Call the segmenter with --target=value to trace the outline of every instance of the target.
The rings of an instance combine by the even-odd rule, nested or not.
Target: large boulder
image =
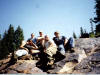
[[[84,50],[88,56],[89,54],[89,53],[93,52],[93,51],[96,47],[100,46],[100,38],[80,38],[76,40],[75,43],[75,47],[79,49],[80,50]]]
[[[7,74],[18,74],[18,73],[22,73],[22,74],[39,74],[42,73],[42,74],[47,74],[40,69],[36,67],[36,63],[38,62],[36,60],[19,60],[14,65],[10,65],[9,67],[7,64],[5,70],[2,69],[0,72],[2,72],[2,73],[7,73]],[[8,67],[7,67],[8,66]]]
[[[100,73],[98,69],[100,68],[99,66],[100,66],[99,64],[98,64],[100,60],[99,56],[100,58],[100,53],[97,52],[100,52],[100,38],[80,38],[82,39],[77,39],[75,45],[75,52],[73,53],[66,53],[65,55],[66,57],[62,60],[56,63],[55,64],[55,68],[53,70],[49,70],[49,73],[65,73],[63,74],[70,73],[91,73],[89,74],[94,73]]]
[[[91,73],[98,74],[99,73],[100,75],[100,53],[96,52],[97,53],[94,53],[83,60],[81,62],[76,65],[78,66],[75,66],[73,74],[74,73],[88,73],[93,74]]]
[[[64,73],[71,73],[72,72],[74,67],[78,62],[78,54],[74,53],[67,53],[66,52],[65,57],[64,59],[60,61],[55,63],[54,68],[55,69],[49,70],[48,69],[48,73],[56,74],[57,73],[61,74]]]

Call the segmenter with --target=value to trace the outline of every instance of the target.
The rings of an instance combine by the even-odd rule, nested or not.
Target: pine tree
[[[8,46],[6,45],[8,45],[7,38],[7,31],[5,31],[4,35],[1,41],[1,45],[0,52],[0,59],[4,58],[5,57],[9,54]]]
[[[12,25],[10,24],[8,31],[7,37],[7,41],[8,43],[7,44],[9,52],[13,52],[14,51],[13,47],[14,39],[14,29]]]
[[[94,38],[95,36],[94,30],[93,27],[93,19],[91,17],[90,22],[91,26],[91,30],[89,34],[89,36],[90,38]]]
[[[0,44],[1,44],[0,47],[1,45],[0,50],[0,59],[4,58],[5,57],[10,53],[12,53],[11,61],[12,60],[14,59],[14,50],[18,49],[22,41],[23,39],[24,41],[23,31],[20,27],[19,25],[15,32],[14,33],[14,29],[12,25],[10,24],[8,31],[5,31],[5,32]]]
[[[93,24],[93,20],[94,19],[90,18],[91,29],[91,33],[94,33]]]
[[[81,35],[80,33],[81,37],[80,35],[81,39],[84,33],[83,28],[81,26],[80,29]]]
[[[21,44],[22,40],[24,40],[24,39],[23,31],[20,26],[18,26],[15,32],[14,37],[14,41],[16,45],[16,49],[18,49]]]
[[[73,32],[73,37],[76,39],[77,38],[75,32]]]
[[[97,26],[96,24],[96,29],[95,32],[96,30],[96,35],[99,36],[100,34],[100,24],[99,24]]]
[[[86,31],[86,29],[83,30],[82,26],[80,29],[81,33],[80,36],[81,34],[80,38],[89,38],[89,35]]]
[[[99,34],[100,36],[100,0],[95,0],[96,4],[95,6],[96,12],[96,17],[94,19],[95,24],[96,22],[96,31],[95,29],[97,37]]]

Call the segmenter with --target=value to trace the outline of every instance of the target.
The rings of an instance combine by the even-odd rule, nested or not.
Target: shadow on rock
[[[56,64],[54,64],[64,59],[66,57],[63,55],[61,55],[58,51],[57,54],[53,56],[55,58],[54,63],[53,65],[48,65],[49,59],[46,57],[49,55],[43,54],[39,54],[41,55],[40,58],[40,62],[39,60],[36,64],[36,66],[45,72],[48,72],[48,70],[54,70],[52,69],[56,68]]]

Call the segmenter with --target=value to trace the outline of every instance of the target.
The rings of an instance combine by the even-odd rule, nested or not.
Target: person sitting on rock
[[[16,51],[15,52],[14,57],[15,59],[19,59],[20,57],[24,56],[28,57],[29,55],[28,56],[29,50],[25,47],[26,43],[24,40],[21,42],[21,44],[18,50]],[[30,59],[31,59],[31,58],[30,57]]]
[[[35,45],[37,41],[37,39],[35,37],[35,36],[32,32],[31,36],[27,41],[33,40],[32,41]]]
[[[42,53],[44,49],[43,45],[44,43],[44,39],[43,32],[41,31],[39,31],[39,36],[37,38],[37,43],[36,43],[41,53]]]
[[[47,57],[49,60],[48,64],[46,65],[51,65],[55,62],[54,61],[53,55],[55,55],[57,51],[57,47],[56,46],[53,42],[53,40],[52,42],[46,34],[44,42],[44,51],[47,55]]]
[[[58,48],[58,52],[59,52],[63,55],[65,55],[65,51],[69,49],[67,48],[73,48],[73,38],[70,38],[68,41],[65,36],[60,36],[59,32],[57,31],[55,32],[54,33],[55,37],[53,39]],[[67,47],[66,48],[66,46],[67,46]]]
[[[67,38],[66,40],[65,36],[60,36],[59,32],[55,31],[57,32],[54,32],[55,37],[53,37],[53,40],[57,46],[58,50],[58,52],[60,52],[63,56],[65,53],[65,48],[64,47],[67,42]]]
[[[68,41],[65,45],[65,48],[66,52],[72,52],[70,53],[74,52],[74,45],[75,47],[74,38],[72,37],[70,37]]]
[[[26,42],[22,41],[22,43],[20,47],[21,48],[25,49],[26,50],[31,54],[33,54],[33,50],[38,50],[38,47],[31,41],[33,40],[29,40]]]
[[[38,50],[38,48],[36,44],[37,43],[37,39],[36,39],[34,34],[32,32],[31,36],[32,37],[28,39],[26,44],[25,47],[28,48],[28,49],[30,52],[32,54],[34,50]]]

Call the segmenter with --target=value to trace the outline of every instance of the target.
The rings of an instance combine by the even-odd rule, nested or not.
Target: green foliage
[[[95,0],[96,6],[95,4],[96,13],[96,17],[94,19],[95,23],[96,23],[100,22],[100,0]]]
[[[92,31],[90,34],[89,32],[89,37],[92,38],[96,37],[95,36],[95,35]]]
[[[76,40],[77,37],[75,33],[76,32],[73,32],[73,36]]]
[[[100,0],[95,0],[96,4],[95,6],[96,12],[96,17],[94,19],[95,24],[96,22],[96,26],[95,33],[96,31],[96,36],[100,36]]]
[[[100,24],[96,25],[96,34],[97,36],[100,35]]]
[[[8,45],[7,38],[7,32],[5,31],[3,38],[1,41],[0,54],[0,59],[4,58],[5,57],[9,54],[8,46],[6,45]]]
[[[80,29],[81,35],[80,33],[81,37],[82,37],[84,33],[82,26]]]
[[[89,35],[86,31],[85,29],[84,32],[82,26],[80,29],[81,33],[80,34],[80,38],[89,38]]]
[[[20,27],[19,25],[16,31],[15,30],[14,39],[15,37],[14,41],[16,45],[16,49],[18,49],[21,44],[22,40],[24,40],[23,31]]]
[[[14,39],[14,29],[12,25],[10,24],[8,31],[7,37],[7,41],[8,43],[7,44],[9,52],[13,52],[14,51],[13,47]]]
[[[94,33],[93,23],[93,19],[91,17],[90,19],[91,29],[91,33]]]
[[[17,47],[18,48],[20,46],[21,42],[24,38],[23,33],[23,31],[20,27],[19,25],[16,31],[14,31],[14,27],[10,24],[8,31],[5,31],[3,38],[0,40],[0,59],[4,58],[10,53],[14,53],[14,49],[15,51]]]

